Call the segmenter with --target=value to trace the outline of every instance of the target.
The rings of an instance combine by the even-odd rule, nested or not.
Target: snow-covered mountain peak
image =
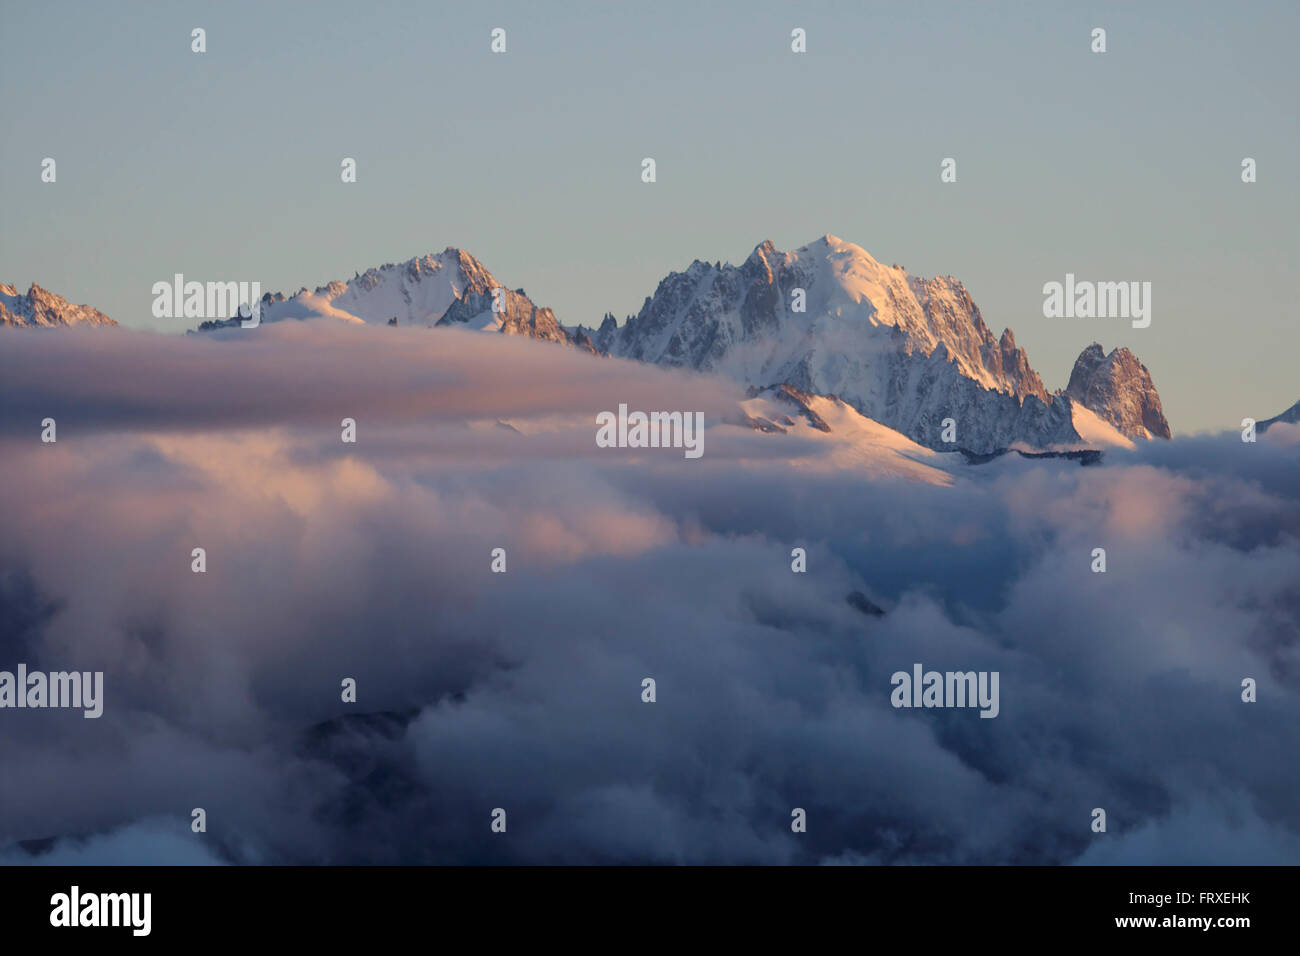
[[[861,247],[828,234],[789,252],[778,251],[770,240],[761,242],[740,267],[696,261],[683,272],[668,275],[638,314],[620,328],[608,318],[592,336],[597,348],[625,357],[716,372],[759,386],[787,382],[820,394],[837,393],[864,407],[878,407],[890,401],[889,356],[902,355],[954,364],[956,373],[986,389],[1020,399],[1033,394],[1046,403],[1048,396],[1012,337],[995,340],[966,289],[953,278],[923,279],[909,276],[903,268],[881,264]]]
[[[14,285],[0,284],[0,327],[20,327],[117,326],[116,322],[103,313],[87,305],[75,305],[32,282],[27,293],[19,293]]]
[[[620,327],[608,314],[597,331],[584,330],[599,351],[653,363],[719,373],[755,387],[789,384],[814,395],[838,395],[863,414],[929,447],[988,452],[1018,442],[1044,447],[1079,441],[1069,398],[1049,395],[1009,327],[996,339],[965,286],[954,277],[917,278],[898,265],[883,265],[861,247],[828,233],[790,252],[780,252],[769,239],[759,243],[740,266],[695,260],[685,271],[667,275],[639,312]],[[1126,435],[1133,434],[1128,412],[1113,412],[1115,390],[1135,395],[1139,418],[1149,418],[1142,436],[1168,434],[1149,380],[1137,381],[1146,369],[1120,356],[1110,391],[1101,383],[1078,400]],[[956,422],[957,439],[942,438],[947,420]]]
[[[500,285],[486,268],[470,254],[449,246],[440,254],[430,254],[366,270],[349,282],[333,281],[316,289],[311,297],[323,305],[322,314],[343,313],[363,322],[386,323],[395,318],[398,325],[432,325],[441,320],[453,303],[469,294],[489,292]],[[274,322],[279,316],[273,308],[268,316],[264,308],[264,318]],[[316,305],[299,294],[299,304]],[[283,317],[301,317],[294,314]]]
[[[429,327],[454,326],[528,336],[554,342],[571,342],[591,348],[589,343],[570,338],[549,309],[539,308],[520,290],[508,290],[473,255],[452,246],[442,252],[415,257],[400,263],[388,263],[356,273],[351,281],[333,280],[310,291],[304,288],[289,296],[278,293],[264,295],[261,301],[261,321],[274,322],[289,319],[326,318],[358,323]],[[201,330],[237,325],[238,318],[202,323]]]
[[[796,250],[796,253],[807,253],[821,256],[828,255],[840,255],[852,258],[868,260],[879,265],[866,249],[861,246],[843,239],[831,233],[825,233],[820,237]]]

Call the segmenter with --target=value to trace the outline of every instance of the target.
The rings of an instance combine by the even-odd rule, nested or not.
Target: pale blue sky
[[[634,313],[664,275],[696,259],[740,261],[766,237],[788,250],[829,231],[919,275],[951,274],[964,281],[996,335],[1009,324],[1049,388],[1063,387],[1076,354],[1091,341],[1131,347],[1151,370],[1175,432],[1235,427],[1243,416],[1269,417],[1300,398],[1297,297],[1299,8],[1295,2],[1201,3],[530,2],[526,3],[1,3],[0,281],[39,284],[133,326],[180,332],[187,322],[151,318],[152,284],[182,271],[188,278],[260,280],[265,291],[292,291],[455,244],[570,325]],[[1153,282],[1153,323],[1141,331],[1118,319],[1044,319],[1042,286],[1069,271],[1081,278]],[[509,53],[489,53],[489,31],[507,29]],[[358,159],[358,183],[340,183],[341,157]],[[1089,52],[1092,27],[1108,29],[1108,53]],[[790,53],[792,27],[808,30],[808,54]],[[940,184],[939,162],[957,158],[958,183]],[[208,53],[190,53],[190,29],[207,29]],[[42,157],[58,160],[58,183],[40,183]],[[657,159],[658,183],[640,182],[641,157]],[[1258,160],[1258,183],[1240,182],[1242,157]]]

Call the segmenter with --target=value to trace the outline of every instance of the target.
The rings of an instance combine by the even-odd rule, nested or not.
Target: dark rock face
[[[1076,362],[1064,394],[1089,409],[1130,438],[1171,437],[1171,432],[1149,372],[1130,350],[1117,347],[1107,356],[1099,344],[1093,343],[1081,353]]]
[[[846,598],[848,604],[856,610],[865,615],[873,617],[879,617],[884,616],[885,611],[873,602],[863,593],[859,591],[853,591]]]
[[[1300,400],[1285,411],[1269,419],[1257,422],[1257,431],[1262,433],[1267,430],[1269,426],[1278,423],[1295,423],[1300,422]]]

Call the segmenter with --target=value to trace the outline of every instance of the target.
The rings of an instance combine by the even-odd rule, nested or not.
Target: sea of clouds
[[[1249,445],[1235,431],[1109,452],[1100,467],[1013,457],[961,469],[952,487],[867,480],[847,469],[818,467],[826,445],[720,426],[742,396],[733,385],[523,340],[472,333],[292,324],[185,339],[122,330],[8,334],[0,344],[0,668],[104,671],[104,716],[52,710],[0,710],[0,863],[1300,863],[1300,427],[1279,425]],[[594,416],[623,402],[636,409],[703,410],[711,426],[699,461],[673,450],[597,449]],[[929,669],[1000,671],[1000,715],[890,707],[890,675],[917,662]],[[846,601],[857,590],[887,612],[868,616]],[[808,549],[808,573],[791,573],[793,547]],[[41,419],[57,420],[57,444],[40,442]],[[342,418],[357,420],[357,444],[340,442]],[[491,549],[507,549],[507,573],[491,573]],[[357,703],[340,701],[342,678],[357,680]],[[192,548],[206,549],[207,573],[191,572]],[[207,833],[190,832],[194,807],[207,811]],[[807,810],[807,833],[790,831],[794,807]],[[1258,682],[1258,703],[1242,703],[1244,677]],[[641,702],[642,678],[656,679],[657,702]],[[507,833],[490,832],[496,807],[508,811]],[[1090,830],[1095,807],[1107,810],[1107,833]],[[1106,548],[1107,573],[1090,571],[1096,547]]]

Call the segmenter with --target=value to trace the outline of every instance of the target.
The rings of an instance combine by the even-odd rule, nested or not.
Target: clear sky
[[[965,283],[996,335],[1009,325],[1050,390],[1064,386],[1076,354],[1091,341],[1131,347],[1151,371],[1175,433],[1236,427],[1241,418],[1273,416],[1300,398],[1296,252],[1300,245],[1300,123],[1297,119],[1299,5],[1294,2],[1199,3],[515,2],[1,3],[0,280],[25,287],[32,281],[132,326],[178,332],[193,321],[152,319],[152,284],[182,271],[189,279],[249,280],[285,293],[455,245],[571,325],[635,313],[663,276],[696,258],[740,262],[764,238],[790,250],[830,231],[917,275],[953,274]],[[1123,319],[1044,319],[1042,286],[1070,272],[1082,279],[1152,282],[1152,325],[1135,330]],[[507,54],[489,52],[491,28],[507,30]],[[358,183],[340,182],[342,157],[358,160]],[[1258,183],[1241,183],[1242,157],[1258,161]],[[807,54],[790,52],[792,28],[807,30]],[[1107,53],[1090,52],[1092,28],[1107,29]],[[641,159],[656,158],[658,182],[641,183]],[[957,183],[939,182],[944,157],[957,159]],[[57,159],[57,183],[40,182],[41,160]],[[192,28],[207,30],[207,53],[191,53]]]

